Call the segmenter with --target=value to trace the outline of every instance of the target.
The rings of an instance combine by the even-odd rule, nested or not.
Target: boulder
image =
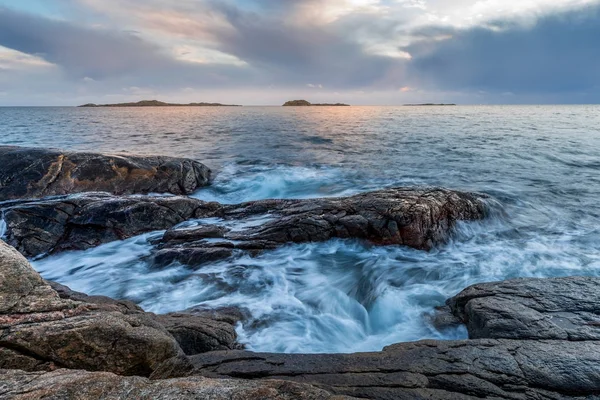
[[[14,199],[39,198],[50,196],[95,191],[103,191],[115,194],[156,193],[189,194],[201,187],[209,184],[211,172],[209,168],[198,162],[190,159],[156,156],[117,155],[83,152],[66,152],[61,150],[7,146],[0,146],[0,201]]]
[[[154,315],[134,310],[124,310],[122,305],[104,301],[94,303],[62,298],[34,271],[25,258],[14,249],[0,241],[0,367],[8,369],[39,370],[51,370],[59,367],[95,371],[107,371],[125,375],[149,376],[163,363],[172,359],[181,359],[182,351],[173,336],[155,320]]]
[[[543,339],[568,340],[574,341],[589,340],[600,340],[600,278],[586,277],[565,277],[567,278],[520,279],[473,285],[447,301],[453,313],[465,323],[471,338]]]
[[[235,331],[235,324],[242,319],[241,312],[236,309],[209,309],[197,307],[187,311],[162,315],[145,314],[157,322],[169,332],[175,339],[185,354],[192,355],[210,351],[233,349],[239,349],[244,348],[237,341],[237,335]],[[138,313],[143,313],[143,309],[132,302],[125,300],[117,300],[104,296],[89,296],[83,293],[77,292],[59,283],[47,281],[51,288],[57,292],[60,298],[98,305],[107,305],[115,307],[125,314]]]
[[[237,342],[237,335],[235,331],[234,323],[209,317],[199,316],[189,313],[179,312],[181,313],[173,313],[157,316],[157,321],[163,325],[175,338],[186,355],[194,355],[210,351],[225,350],[233,350],[243,348]]]
[[[153,196],[115,196],[104,193],[87,193],[71,196],[65,196],[8,205],[3,211],[4,220],[6,224],[6,241],[28,257],[67,250],[82,250],[115,240],[121,240],[150,231],[163,230],[189,219],[211,216],[221,208],[217,203],[207,203],[193,198],[174,196],[165,197]]]
[[[264,200],[235,205],[222,205],[185,197],[135,196],[116,196],[100,193],[92,193],[7,204],[3,209],[7,241],[28,257],[66,250],[86,249],[106,242],[128,238],[145,232],[168,229],[162,240],[159,244],[160,253],[156,255],[158,265],[178,261],[185,263],[203,263],[232,256],[232,249],[255,252],[274,248],[290,242],[296,243],[325,241],[333,238],[362,239],[378,245],[401,245],[427,250],[447,240],[457,221],[481,219],[485,216],[485,196],[442,189],[391,188],[343,198],[292,200]],[[203,225],[193,228],[169,229],[188,219],[197,218],[219,217],[225,220],[240,220],[265,216],[265,223],[239,231],[233,231],[221,225]],[[223,238],[218,244],[205,239]]]
[[[264,224],[239,231],[229,231],[224,228],[218,229],[212,225],[193,228],[177,228],[167,231],[162,240],[155,258],[155,264],[164,265],[174,261],[195,266],[231,256],[235,249],[256,253],[268,249],[272,249],[287,243],[319,242],[335,238],[353,239],[363,239],[378,245],[403,245],[426,251],[447,240],[457,221],[482,219],[485,214],[485,196],[436,188],[390,188],[343,198],[334,198],[291,200],[263,200],[236,205],[222,206],[221,218],[237,220],[262,216],[269,217]],[[209,235],[228,240],[219,242],[201,240]]]
[[[600,342],[596,341],[530,340],[480,339],[460,341],[427,341],[397,344],[386,348],[381,352],[349,354],[267,354],[238,351],[205,353],[191,358],[196,369],[191,374],[213,378],[280,379],[311,384],[335,394],[371,399],[404,399],[409,400],[432,399],[556,399],[594,399],[600,391]]]
[[[263,381],[229,380],[218,380],[195,377],[155,381],[140,377],[126,377],[104,372],[92,372],[62,369],[51,372],[27,372],[15,370],[0,370],[0,398],[20,400],[55,399],[85,399],[176,400],[184,399],[211,400],[340,400],[349,399],[348,397],[334,396],[324,390],[307,385],[283,381],[267,380]]]

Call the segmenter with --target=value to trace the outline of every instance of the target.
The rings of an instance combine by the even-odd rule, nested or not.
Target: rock
[[[448,301],[453,313],[465,323],[471,338],[546,339],[555,339],[576,341],[587,340],[600,340],[600,278],[584,277],[567,277],[569,278],[518,279],[499,282],[473,285]]]
[[[163,363],[182,355],[182,351],[173,337],[154,319],[154,315],[132,310],[123,311],[123,306],[103,300],[97,303],[84,302],[61,297],[34,271],[25,258],[14,249],[0,241],[0,364],[1,368],[31,370],[51,370],[59,367],[97,371],[107,371],[125,375],[135,375],[148,376]]]
[[[185,265],[192,266],[195,268],[199,268],[207,264],[217,261],[223,260],[232,257],[234,253],[233,249],[225,247],[216,247],[208,245],[205,248],[202,244],[198,244],[197,247],[187,248],[185,247],[171,248],[160,250],[154,253],[151,262],[154,267],[160,268],[170,265],[175,262]]]
[[[163,241],[173,244],[182,243],[193,241],[197,241],[210,238],[222,238],[230,231],[225,227],[214,225],[200,225],[200,226],[189,228],[170,229],[163,235]]]
[[[80,292],[73,291],[68,287],[56,282],[46,281],[46,282],[52,289],[56,291],[60,298],[70,300],[87,303],[105,305],[110,305],[118,307],[123,313],[134,312],[143,312],[143,309],[132,302],[127,300],[117,300],[104,296],[90,296]]]
[[[95,191],[103,191],[115,194],[156,193],[188,194],[209,183],[211,171],[204,165],[196,161],[188,159],[157,156],[142,156],[73,152],[65,152],[60,150],[16,147],[12,146],[0,146],[0,201],[13,199],[38,198],[49,196]]]
[[[140,377],[126,377],[104,372],[91,372],[63,369],[51,372],[26,372],[14,370],[0,370],[0,398],[20,400],[55,399],[111,399],[152,400],[156,399],[167,400],[193,399],[204,400],[259,400],[343,400],[349,397],[333,396],[324,390],[307,385],[283,381],[268,380],[262,381],[230,380],[218,380],[196,377],[162,380],[151,380]]]
[[[255,253],[291,242],[299,243],[324,241],[335,238],[350,238],[363,239],[379,245],[404,245],[418,249],[427,250],[447,240],[457,221],[481,219],[486,214],[483,196],[435,188],[428,189],[391,188],[357,195],[351,197],[296,200],[266,200],[222,207],[221,216],[226,219],[242,219],[264,215],[271,218],[263,224],[240,231],[219,231],[214,234],[231,241],[228,245],[199,240],[204,232],[217,230],[213,227],[197,228],[201,235],[195,235],[192,229],[171,229],[163,238],[160,245],[160,251],[156,254],[155,263],[160,266],[176,261],[185,264],[198,266],[206,262],[231,256],[232,248]]]
[[[266,354],[237,351],[205,353],[191,358],[196,368],[192,374],[213,378],[281,379],[311,384],[337,394],[370,399],[524,399],[595,399],[600,389],[600,341],[583,341],[577,342],[550,340],[546,341],[477,339],[462,341],[426,341],[393,345],[386,348],[381,352],[348,354]]]
[[[234,324],[226,321],[209,318],[187,313],[171,313],[169,314],[157,316],[157,321],[161,323],[175,338],[186,355],[193,355],[211,351],[224,350],[233,350],[243,348],[237,342],[237,335],[235,331]]]
[[[239,349],[244,348],[237,341],[237,335],[235,331],[235,325],[240,319],[241,312],[235,309],[223,309],[219,310],[198,308],[190,311],[155,316],[149,313],[146,314],[166,329],[175,339],[185,354],[192,355],[210,351],[233,349]],[[125,314],[136,313],[143,313],[143,309],[132,302],[125,300],[116,300],[103,296],[89,296],[80,292],[76,292],[61,284],[47,281],[51,288],[56,291],[61,299],[73,300],[86,303],[111,306],[116,307]]]
[[[235,205],[222,205],[184,197],[130,196],[115,196],[99,193],[92,193],[5,205],[4,212],[7,242],[29,257],[66,250],[86,249],[106,242],[123,239],[146,232],[167,229],[191,218],[219,217],[229,221],[267,215],[271,218],[261,225],[241,231],[230,231],[223,226],[203,225],[196,228],[171,229],[163,236],[155,262],[160,265],[176,261],[184,263],[202,263],[230,257],[233,249],[257,252],[291,242],[299,243],[324,241],[334,238],[350,238],[363,239],[379,245],[403,245],[426,250],[446,241],[457,221],[481,219],[485,214],[484,196],[436,188],[430,189],[392,188],[349,197],[299,200],[265,200]],[[208,237],[217,237],[234,242],[216,244],[202,240]]]
[[[226,217],[231,218],[261,214],[272,214],[280,216],[263,225],[241,232],[228,234],[224,237],[234,240],[257,240],[277,243],[322,241],[334,238],[350,238],[365,239],[375,244],[384,245],[404,245],[419,249],[430,249],[435,245],[444,242],[457,221],[482,219],[485,213],[484,196],[436,188],[391,188],[343,198],[332,198],[297,200],[269,200],[246,203],[241,205],[227,207],[224,213]]]
[[[129,196],[114,196],[103,193],[88,193],[72,196],[65,196],[9,205],[3,212],[6,228],[6,241],[17,249],[24,255],[30,257],[67,250],[83,250],[111,241],[124,239],[147,232],[166,229],[191,218],[211,216],[221,208],[218,204],[205,202],[187,197]]]

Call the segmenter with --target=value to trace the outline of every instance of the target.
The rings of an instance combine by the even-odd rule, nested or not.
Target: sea
[[[147,263],[152,247],[149,242],[164,232],[154,232],[84,251],[67,252],[32,261],[35,268],[45,277],[86,293],[132,300],[148,311],[164,314],[197,306],[213,308],[232,306],[244,309],[249,317],[236,327],[240,342],[253,351],[293,353],[344,353],[379,350],[393,343],[431,339],[449,340],[468,337],[464,328],[438,330],[431,321],[437,307],[471,284],[521,277],[600,276],[600,106],[529,106],[364,107],[106,108],[0,108],[0,144],[139,154],[155,154],[194,158],[208,165],[214,172],[214,184],[193,194],[194,198],[230,203],[272,198],[307,198],[345,196],[395,186],[438,186],[490,195],[488,219],[458,225],[449,242],[428,252],[397,246],[377,247],[358,240],[333,240],[321,243],[292,244],[252,257],[244,255],[194,270],[178,264],[158,270]]]

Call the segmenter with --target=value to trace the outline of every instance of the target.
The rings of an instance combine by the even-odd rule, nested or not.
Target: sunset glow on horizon
[[[254,105],[280,104],[292,98],[306,98],[316,102],[345,102],[360,105],[400,104],[419,102],[491,103],[591,103],[600,101],[600,51],[596,41],[600,34],[600,1],[596,0],[452,0],[304,0],[290,1],[268,0],[188,0],[173,2],[162,0],[0,0],[0,105],[72,105],[90,102],[108,103],[155,98],[173,102],[205,101]]]

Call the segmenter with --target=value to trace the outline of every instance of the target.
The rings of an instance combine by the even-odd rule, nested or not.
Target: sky
[[[109,103],[155,99],[173,102],[217,102],[248,105],[278,105],[287,100],[303,98],[313,102],[342,102],[359,105],[393,105],[425,102],[471,104],[563,104],[600,102],[600,0],[134,0],[0,0],[0,105],[74,105],[86,103]]]

